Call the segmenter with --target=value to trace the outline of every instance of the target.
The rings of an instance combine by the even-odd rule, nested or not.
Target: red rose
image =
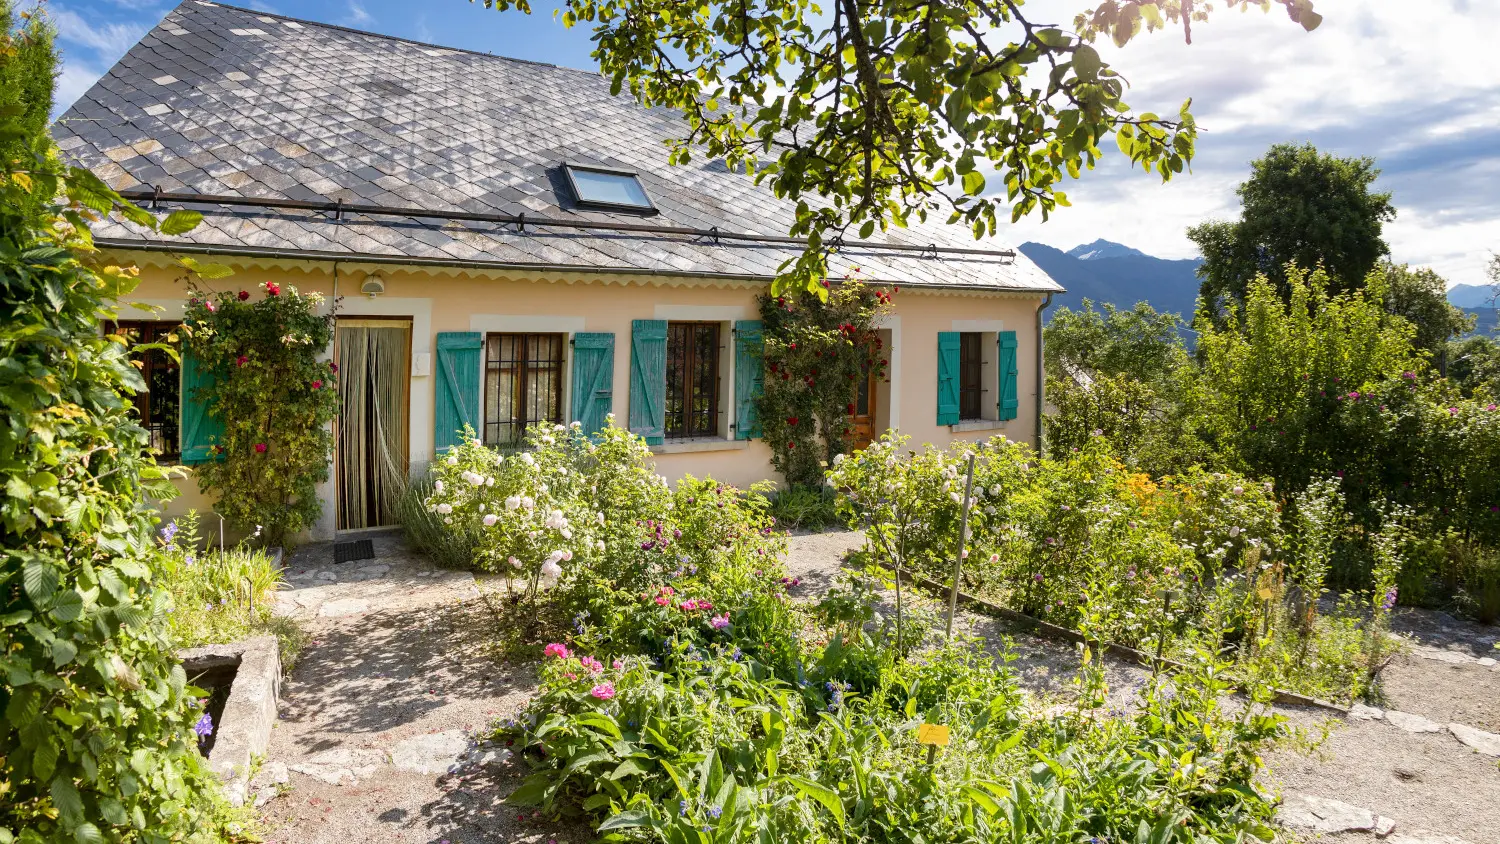
[[[266,453],[268,446],[264,443],[257,443],[253,446],[256,453]]]
[[[311,384],[311,388],[314,390],[320,389],[324,383],[320,380],[314,380]]]
[[[782,371],[781,375],[783,380],[789,380],[789,372]]]
[[[248,357],[241,354],[236,360],[237,366],[242,367],[248,362]]]
[[[792,426],[794,426],[799,422],[799,418],[794,416],[787,418],[787,423]]]
[[[856,411],[855,404],[851,403],[846,406],[847,414],[851,416],[855,415],[855,409]]]
[[[280,287],[274,282],[265,282],[265,288],[268,295],[273,297],[279,295]]]
[[[792,450],[795,446],[795,442],[789,442],[787,445],[788,450]]]
[[[330,362],[329,365],[330,370],[333,374],[338,372],[338,367],[336,363]]]
[[[238,293],[238,297],[240,301],[247,301],[250,295],[247,290],[242,290]]]

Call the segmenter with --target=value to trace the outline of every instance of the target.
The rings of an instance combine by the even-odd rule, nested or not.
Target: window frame
[[[540,422],[562,424],[567,413],[566,398],[569,335],[565,332],[486,332],[483,336],[481,363],[481,390],[480,439],[487,447],[512,448],[522,446],[526,429]],[[491,361],[497,364],[511,363],[516,372],[512,397],[512,411],[509,419],[492,421],[490,417]],[[556,417],[531,419],[531,409],[525,407],[528,383],[536,372],[552,373],[556,408]],[[528,355],[533,341],[545,337],[556,343],[556,355],[545,361],[548,369],[539,369]],[[520,358],[491,357],[491,348],[503,346],[503,338],[519,338]],[[498,434],[502,427],[518,427],[513,440],[502,441]],[[495,388],[499,388],[500,376],[505,370],[503,365],[496,368]]]
[[[137,421],[148,434],[148,445],[153,435],[151,417],[153,409],[153,399],[151,389],[151,374],[154,369],[175,369],[177,389],[175,421],[177,450],[155,452],[157,460],[162,463],[175,464],[180,462],[182,451],[182,424],[184,401],[180,360],[173,362],[162,352],[151,350],[142,357],[136,357],[130,350],[137,345],[164,342],[164,338],[182,328],[182,320],[123,319],[106,321],[103,326],[105,335],[117,335],[126,338],[128,356],[132,361],[141,360],[145,363],[139,370],[147,388],[129,397],[132,408],[136,411]],[[125,336],[121,331],[139,329],[141,339],[137,342]],[[159,357],[167,360],[157,361],[160,366],[153,366],[152,361]],[[181,353],[180,338],[177,347]]]
[[[985,332],[960,332],[959,355],[959,422],[982,420],[987,418],[984,414],[984,394],[989,391],[985,389],[984,368],[985,359],[984,348]]]
[[[561,168],[566,179],[575,202],[580,208],[632,212],[644,215],[654,215],[659,213],[653,198],[636,171],[609,167],[571,163],[564,161]],[[646,204],[620,203],[586,199],[574,176],[574,170],[585,172],[627,177],[633,180],[645,198]]]
[[[722,436],[720,428],[723,417],[724,378],[722,368],[725,360],[723,344],[724,332],[722,323],[709,320],[672,320],[667,323],[665,388],[663,394],[663,438],[665,442],[718,438]],[[672,412],[674,381],[671,375],[674,361],[673,340],[680,333],[688,335],[682,356],[681,379],[675,386],[681,395],[683,409],[677,414]],[[711,388],[706,411],[695,411],[690,409],[695,373],[698,377],[698,387],[703,387],[702,380],[705,375],[711,375]],[[712,331],[712,358],[705,366],[699,359],[695,334],[699,329]],[[681,417],[682,425],[679,431],[673,432],[672,423],[674,415]],[[690,420],[706,413],[705,425],[694,426]]]

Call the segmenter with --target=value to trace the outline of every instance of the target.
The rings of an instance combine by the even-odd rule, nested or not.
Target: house
[[[223,284],[253,289],[266,280],[324,293],[337,303],[336,359],[345,403],[319,538],[388,521],[390,479],[418,471],[468,423],[489,443],[504,446],[538,420],[598,425],[609,412],[649,439],[663,475],[707,475],[740,485],[774,476],[768,447],[751,430],[759,294],[799,245],[787,240],[793,209],[743,174],[704,160],[672,167],[662,140],[682,132],[678,117],[610,94],[608,81],[593,73],[430,45],[196,0],[178,5],[61,118],[53,131],[62,150],[144,205],[202,210],[205,223],[183,238],[162,238],[113,220],[96,227],[96,239],[111,260],[139,265],[143,279],[132,300],[160,307],[151,319],[119,327],[144,339],[168,335],[188,296],[173,256],[208,256],[238,273]],[[894,312],[880,328],[891,359],[885,378],[862,387],[857,423],[870,434],[897,427],[920,443],[993,436],[1032,441],[1037,434],[1040,310],[1060,287],[1023,256],[955,227],[930,224],[844,245],[831,269],[900,287]],[[208,452],[202,411],[190,400],[196,367],[159,356],[147,362],[150,391],[136,402],[164,460],[193,464]],[[189,478],[169,511],[213,509]]]

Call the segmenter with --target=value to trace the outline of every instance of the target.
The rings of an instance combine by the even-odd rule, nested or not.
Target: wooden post
[[[1172,597],[1172,590],[1163,590],[1164,603],[1162,620],[1153,672],[1160,672],[1169,622],[1169,614]]]
[[[975,464],[975,453],[971,451],[968,455],[967,464],[967,472],[961,508],[960,534],[958,540],[958,550],[955,561],[946,628],[946,638],[951,639],[953,622],[957,605],[962,567],[968,530],[968,523]]]

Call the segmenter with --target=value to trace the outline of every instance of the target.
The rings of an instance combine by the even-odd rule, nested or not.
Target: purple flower
[[[199,738],[206,738],[212,734],[214,729],[212,716],[206,711],[195,724],[192,729]]]
[[[1388,611],[1395,606],[1397,599],[1397,587],[1391,587],[1386,593],[1381,605],[1382,610]]]
[[[707,816],[712,819],[718,819],[722,813],[722,808],[715,806],[711,806],[706,809]]]
[[[1044,580],[1044,575],[1040,573],[1033,574],[1033,581],[1039,583]]]
[[[727,613],[722,615],[711,618],[709,624],[716,630],[722,630],[730,626],[730,621]]]

